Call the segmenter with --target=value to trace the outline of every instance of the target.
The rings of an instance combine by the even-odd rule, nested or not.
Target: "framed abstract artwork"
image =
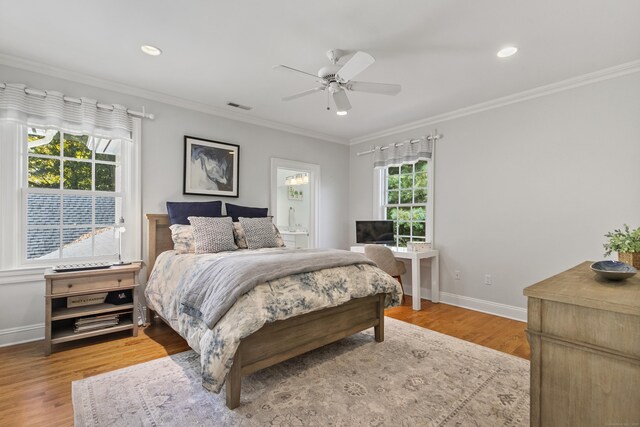
[[[183,194],[231,197],[238,197],[239,173],[239,145],[193,137],[184,136],[184,175]]]

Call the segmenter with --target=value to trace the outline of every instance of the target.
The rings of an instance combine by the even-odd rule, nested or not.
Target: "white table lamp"
[[[124,223],[125,222],[123,217],[120,217],[118,222],[114,228],[118,235],[119,244],[118,249],[118,261],[112,264],[115,266],[132,264],[130,262],[122,262],[122,235],[126,230]]]

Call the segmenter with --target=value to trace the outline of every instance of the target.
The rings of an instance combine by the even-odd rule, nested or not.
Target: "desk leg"
[[[436,257],[431,258],[431,288],[432,286],[431,299],[432,303],[439,303],[440,299],[439,290],[439,256],[434,256]]]
[[[420,268],[420,259],[411,259],[412,279],[412,296],[413,310],[417,311],[421,310],[420,285],[421,285]]]

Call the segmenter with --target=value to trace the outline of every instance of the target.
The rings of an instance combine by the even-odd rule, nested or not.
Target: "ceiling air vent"
[[[251,107],[239,104],[232,102],[228,102],[227,105],[232,107],[241,109],[246,110],[250,110],[253,108]]]

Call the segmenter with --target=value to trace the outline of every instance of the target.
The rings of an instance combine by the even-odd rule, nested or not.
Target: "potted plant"
[[[640,269],[640,226],[634,230],[630,230],[629,226],[624,223],[624,230],[617,229],[604,235],[608,238],[608,242],[603,245],[606,251],[605,256],[609,256],[614,251],[618,253],[618,260],[633,266],[637,269]]]

